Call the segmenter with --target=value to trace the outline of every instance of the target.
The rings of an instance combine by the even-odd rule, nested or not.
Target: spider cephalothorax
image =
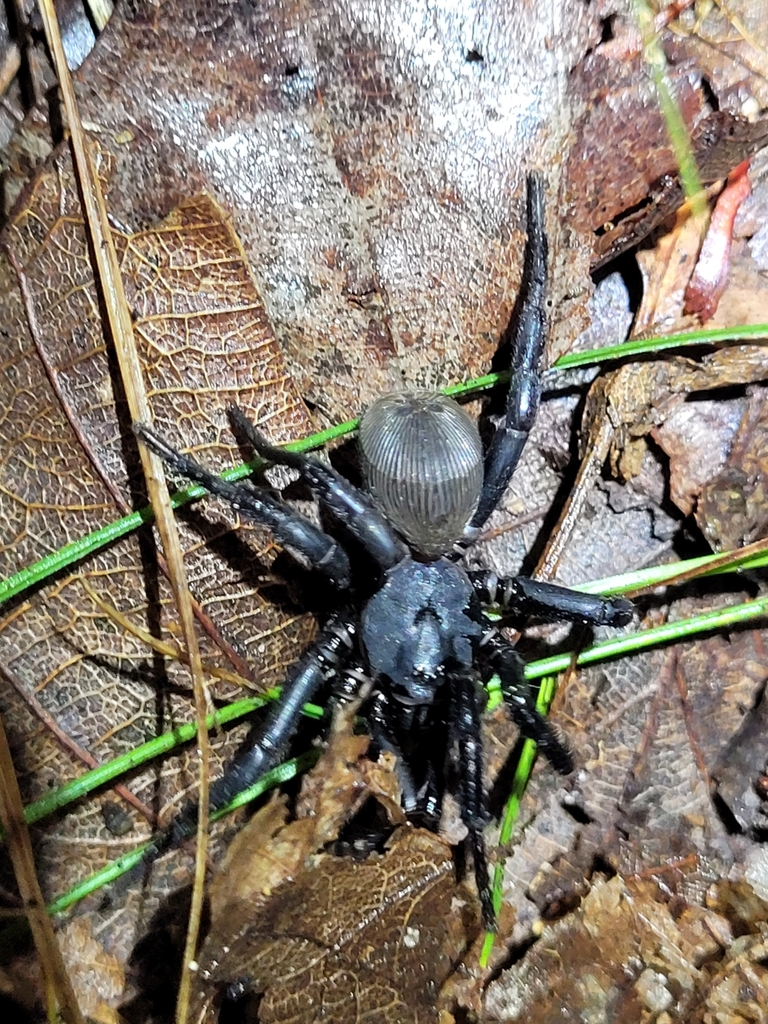
[[[405,809],[410,816],[434,827],[438,823],[448,760],[453,761],[457,801],[468,833],[485,922],[492,927],[494,918],[483,838],[486,816],[482,777],[482,682],[498,674],[507,707],[523,734],[534,739],[557,770],[567,774],[574,766],[569,752],[537,709],[523,675],[521,658],[484,615],[483,606],[493,605],[513,614],[612,625],[625,625],[633,614],[630,601],[596,597],[522,577],[500,578],[490,571],[467,571],[459,564],[454,545],[476,533],[496,506],[514,470],[531,427],[539,401],[538,366],[546,334],[545,300],[547,260],[542,179],[535,174],[528,178],[528,242],[512,340],[513,366],[506,415],[484,460],[477,425],[460,406],[439,393],[407,392],[386,396],[372,405],[361,421],[360,445],[367,490],[357,488],[324,462],[270,445],[237,408],[229,410],[234,427],[265,460],[297,469],[327,512],[340,524],[339,539],[324,532],[269,491],[222,480],[176,450],[146,426],[137,426],[138,435],[174,469],[228,501],[240,513],[270,527],[280,543],[333,582],[339,593],[338,609],[330,614],[317,639],[294,666],[255,743],[211,786],[210,807],[218,809],[279,762],[296,729],[302,706],[327,682],[346,694],[360,678],[370,679],[370,694],[361,710],[377,746],[397,754]],[[343,541],[345,534],[364,549],[377,568],[375,581],[357,579]],[[188,834],[196,812],[190,808],[179,819],[168,842]]]

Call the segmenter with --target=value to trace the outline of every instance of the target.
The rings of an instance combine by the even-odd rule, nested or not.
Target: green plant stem
[[[130,751],[88,771],[25,807],[24,816],[26,823],[32,824],[81,799],[95,790],[114,782],[137,768],[194,740],[197,734],[197,726],[194,721],[177,727],[152,739]],[[280,688],[274,688],[263,695],[237,701],[208,717],[208,729],[240,720],[277,698],[280,693]],[[306,704],[303,709],[304,714],[315,719],[322,718],[325,709],[313,704]],[[0,841],[5,838],[0,828]]]
[[[719,629],[736,627],[768,615],[768,597],[766,597],[599,643],[575,656],[566,654],[540,660],[525,667],[526,679],[545,679],[540,688],[537,706],[543,715],[547,712],[555,689],[553,674],[564,670],[572,664],[586,665],[667,643],[696,637]],[[129,768],[193,739],[196,733],[196,724],[190,723],[149,742],[136,750],[90,772],[26,809],[25,816],[28,821],[37,821],[44,815],[116,777]],[[50,904],[50,913],[59,913],[105,884],[110,883],[140,863],[146,849],[146,844],[109,865]],[[282,783],[313,762],[319,752],[311,751],[302,757],[277,767],[213,816],[215,820],[253,799],[269,788]],[[526,739],[513,783],[512,793],[502,821],[501,842],[508,843],[519,812],[520,804],[535,759],[536,745]],[[211,718],[211,725],[231,721],[263,705],[267,698],[251,698],[224,709]],[[496,865],[493,883],[495,905],[500,906],[503,865]],[[486,963],[493,945],[493,936],[486,936],[482,955]],[[309,704],[304,710],[316,717],[323,715],[322,708]],[[277,697],[277,691],[270,691],[269,697]]]
[[[151,843],[146,843],[108,865],[46,906],[50,914],[62,913],[77,902],[108,884],[112,883],[125,874],[141,864],[143,856]],[[211,815],[211,820],[216,821],[271,789],[288,781],[303,772],[308,770],[315,764],[321,753],[319,749],[314,749],[298,757],[283,763],[265,775],[251,787],[241,793],[225,807]]]
[[[667,131],[679,170],[684,193],[692,202],[695,212],[703,211],[706,203],[691,143],[690,134],[668,76],[666,56],[657,36],[653,9],[645,0],[635,0],[634,7],[637,22],[643,38],[644,56],[645,62],[656,90],[659,106],[667,127]]]
[[[51,578],[143,526],[153,521],[152,509],[145,508],[106,525],[42,558],[7,579],[0,581],[0,605]],[[600,349],[568,354],[560,358],[552,369],[559,371],[587,367],[652,354],[659,354],[679,348],[725,343],[756,342],[768,339],[768,324],[726,329],[694,331],[664,338],[642,339]],[[358,420],[350,420],[285,446],[295,451],[308,451],[353,433],[357,428]],[[488,390],[509,380],[509,374],[501,373],[488,375],[443,389],[446,394],[455,397],[465,397]],[[206,492],[198,485],[178,492],[172,496],[172,508],[177,509],[203,497]],[[230,481],[242,480],[263,464],[263,460],[255,460],[223,472],[222,477]]]
[[[678,621],[603,641],[584,650],[575,656],[575,663],[581,667],[670,643],[698,637],[719,629],[733,628],[768,615],[768,598],[761,598]],[[197,733],[195,723],[188,723],[157,737],[129,752],[87,772],[25,808],[25,820],[29,823],[36,822],[157,757],[168,753],[185,743],[192,741]],[[235,721],[251,713],[279,695],[279,689],[273,689],[265,696],[250,698],[232,704],[210,717],[209,728]],[[525,676],[531,682],[566,670],[574,663],[574,655],[565,653],[531,662],[525,668]],[[303,712],[319,720],[325,711],[316,705],[305,705]],[[491,707],[499,699],[491,683]]]
[[[586,665],[719,630],[732,628],[768,615],[768,597],[598,643],[575,656],[563,654],[530,663],[525,670],[526,679],[544,679],[539,694],[540,711],[546,714],[554,688],[553,675],[573,664]],[[149,761],[195,739],[197,723],[188,723],[150,740],[134,750],[92,770],[26,807],[25,818],[28,823],[36,822]],[[151,509],[143,509],[73,542],[0,583],[0,604],[49,578],[153,520]],[[564,370],[669,350],[674,348],[731,341],[755,341],[768,339],[768,325],[751,325],[740,329],[690,332],[670,338],[641,340],[592,352],[576,353],[559,359],[555,369]],[[593,581],[576,588],[588,593],[617,593],[661,585],[682,573],[698,570],[707,575],[707,565],[722,559],[718,554]],[[55,901],[48,908],[57,914],[140,863],[146,845],[119,859]],[[501,828],[502,843],[510,838],[536,754],[536,744],[526,739]],[[316,750],[275,769],[213,817],[218,818],[296,774],[317,759]],[[209,727],[226,724],[251,713],[279,694],[277,689],[265,695],[239,701],[210,716]],[[292,450],[307,451],[354,432],[359,421],[352,420],[288,445]],[[489,389],[508,379],[507,374],[491,374],[444,390],[448,395],[465,396]],[[737,551],[729,565],[717,565],[710,572],[719,573],[759,568],[768,564],[768,552],[740,557]],[[178,508],[206,495],[202,487],[192,487],[173,495],[173,508]],[[222,473],[227,480],[241,480],[263,463],[260,459]],[[503,866],[497,865],[494,877],[494,898],[500,903]],[[303,712],[317,718],[323,716],[323,708],[308,704]],[[492,945],[492,937],[486,937],[483,955],[487,961]]]

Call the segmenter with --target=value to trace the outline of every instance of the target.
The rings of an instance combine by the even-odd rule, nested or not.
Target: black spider
[[[521,657],[484,616],[482,605],[495,605],[510,613],[597,624],[625,625],[633,615],[630,601],[596,597],[522,577],[499,578],[490,571],[467,571],[457,564],[456,542],[473,537],[495,508],[517,464],[540,401],[538,366],[546,334],[547,249],[542,178],[531,174],[527,188],[528,237],[512,342],[513,366],[505,419],[496,431],[484,463],[477,425],[461,407],[440,393],[408,392],[388,395],[373,404],[360,422],[360,442],[367,494],[318,459],[271,446],[236,407],[229,410],[233,425],[265,460],[297,469],[322,505],[376,566],[367,580],[354,575],[346,548],[267,490],[223,481],[175,449],[146,426],[137,425],[137,434],[176,471],[228,501],[243,516],[269,526],[280,543],[336,585],[340,606],[324,621],[318,637],[290,672],[281,696],[269,712],[256,742],[210,787],[211,810],[219,809],[279,762],[296,730],[303,705],[329,681],[345,694],[367,676],[373,684],[361,711],[379,748],[393,751],[398,757],[405,809],[409,816],[434,827],[439,819],[447,769],[452,766],[457,800],[468,835],[485,923],[495,924],[482,831],[487,818],[483,788],[481,721],[485,697],[480,682],[498,674],[509,713],[524,735],[534,739],[555,768],[565,775],[573,769],[571,754],[536,708],[534,697],[524,679]],[[192,832],[196,808],[187,808],[168,835],[168,846]]]

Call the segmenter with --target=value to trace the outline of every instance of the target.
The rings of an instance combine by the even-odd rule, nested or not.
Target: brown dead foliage
[[[630,22],[615,4],[494,5],[474,15],[438,5],[242,5],[177,0],[160,5],[123,4],[79,74],[79,101],[101,151],[104,183],[159,429],[217,469],[242,458],[226,429],[225,405],[236,400],[277,441],[304,435],[317,426],[345,419],[392,385],[441,385],[487,371],[508,319],[520,274],[523,171],[537,165],[549,171],[548,227],[553,251],[551,361],[589,324],[590,265],[634,242],[638,203],[643,235],[680,201],[662,123],[640,58],[616,59]],[[213,1008],[246,976],[262,1019],[436,1020],[438,1004],[483,1019],[565,1019],[588,1004],[598,1019],[702,1019],[753,1012],[765,989],[759,848],[748,831],[763,819],[759,784],[766,767],[759,697],[765,681],[763,633],[751,629],[570,674],[554,712],[580,763],[569,782],[537,770],[505,868],[504,898],[491,987],[473,952],[453,971],[467,941],[465,894],[456,889],[450,848],[434,836],[408,830],[362,865],[319,852],[362,797],[374,795],[396,813],[391,779],[366,765],[358,739],[311,781],[296,821],[283,821],[283,804],[270,804],[234,848],[214,887],[213,945],[201,950],[198,1010]],[[24,186],[1,239],[0,557],[5,576],[143,503],[135,452],[99,311],[68,150],[51,148],[47,123],[34,114],[7,154],[9,192]],[[603,576],[713,545],[730,548],[765,534],[763,349],[733,349],[622,368],[595,387],[594,430],[584,430],[595,466],[549,567],[563,583]],[[145,530],[2,609],[3,706],[28,800],[190,717],[186,671],[116,625],[93,593],[157,639],[176,644],[175,612],[151,534]],[[276,581],[273,543],[211,502],[180,517],[206,664],[238,672],[259,688],[279,682],[314,628],[304,606]],[[698,150],[712,157],[711,179],[724,175],[765,138],[749,119],[749,99],[765,105],[764,23],[746,3],[682,14],[663,36]],[[149,834],[148,820],[170,816],[195,784],[193,754],[122,780],[133,802],[116,815],[101,796],[36,829],[38,865],[48,895],[57,895]],[[583,380],[546,401],[521,467],[473,561],[512,573],[543,549],[562,506]],[[104,911],[92,900],[60,932],[76,985],[93,1019],[111,1021],[122,998],[124,966],[162,898],[188,875],[177,857]],[[766,189],[758,168],[752,197],[736,222],[730,277],[715,322],[724,326],[765,320]],[[647,294],[636,323],[680,326],[680,302],[699,241],[670,234],[666,252],[653,237],[640,259]],[[724,594],[716,586],[649,597],[640,606],[646,625],[716,607],[763,585],[751,580]],[[493,720],[488,762],[501,765],[516,739],[505,723]],[[730,835],[711,802],[712,779],[746,833]],[[600,313],[605,340],[629,315],[624,301]],[[700,70],[717,96],[722,114],[712,119]],[[223,761],[235,742],[217,736]],[[218,682],[217,699],[240,692]]]
[[[341,825],[368,800],[381,801],[393,822],[403,821],[397,785],[392,772],[363,760],[367,738],[350,736],[351,713],[340,717],[328,749],[305,784],[296,819],[287,823],[284,804],[277,799],[258,812],[237,836],[211,885],[211,928],[197,962],[193,1010],[198,1021],[215,1022],[223,1001],[256,1000],[260,1020],[311,1019],[316,1012],[332,1013],[335,1020],[355,1022],[363,1016],[382,1021],[437,1021],[435,1005],[441,985],[467,944],[466,927],[477,932],[476,909],[468,892],[458,899],[449,845],[428,833],[401,827],[382,854],[373,854],[362,864],[321,851],[337,836]]]

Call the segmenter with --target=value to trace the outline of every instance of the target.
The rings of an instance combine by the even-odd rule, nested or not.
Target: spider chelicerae
[[[527,239],[522,280],[511,334],[512,370],[505,417],[496,430],[485,460],[477,425],[464,409],[440,393],[413,391],[390,394],[375,402],[362,417],[359,441],[367,490],[361,490],[323,461],[272,446],[235,406],[229,410],[233,426],[266,461],[296,469],[339,529],[337,538],[326,533],[267,489],[226,482],[175,449],[148,426],[136,425],[138,436],[174,470],[227,501],[241,515],[269,527],[280,544],[332,583],[338,594],[338,605],[321,624],[319,635],[295,664],[253,743],[211,786],[210,805],[216,811],[280,762],[298,726],[302,706],[326,686],[347,697],[357,685],[369,690],[361,711],[377,747],[396,754],[405,811],[411,819],[436,828],[447,781],[450,777],[466,831],[485,923],[491,928],[495,921],[483,835],[487,819],[484,791],[481,721],[485,697],[481,683],[497,673],[508,712],[524,735],[533,739],[559,773],[572,772],[572,755],[537,708],[518,653],[484,614],[483,606],[496,606],[505,614],[615,626],[628,624],[634,607],[626,599],[597,597],[520,576],[499,578],[493,571],[467,571],[459,564],[460,542],[472,540],[497,505],[513,473],[534,420],[540,397],[539,364],[546,335],[547,241],[544,226],[544,185],[539,174],[527,178]],[[167,846],[190,834],[197,814],[193,806],[181,814],[167,835]],[[367,557],[358,571],[350,554],[362,548]]]

